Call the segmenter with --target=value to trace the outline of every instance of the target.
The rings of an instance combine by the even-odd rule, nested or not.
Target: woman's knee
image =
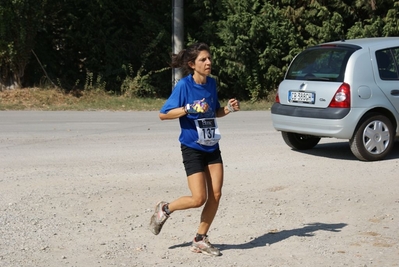
[[[209,202],[211,201],[217,203],[219,203],[222,196],[222,193],[220,192],[212,192],[214,193],[209,196],[207,201]]]
[[[197,208],[200,207],[205,204],[206,200],[207,200],[205,196],[200,196],[198,197],[193,197],[193,206]]]
[[[222,193],[220,192],[216,192],[215,194],[214,192],[214,197],[217,202],[219,202],[222,196]]]

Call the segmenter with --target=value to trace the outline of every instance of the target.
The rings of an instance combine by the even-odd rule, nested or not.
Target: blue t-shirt
[[[197,143],[198,135],[195,123],[195,119],[206,118],[216,118],[216,111],[220,108],[220,104],[218,100],[216,86],[216,82],[214,78],[208,76],[207,79],[206,84],[201,85],[195,83],[192,75],[189,75],[179,80],[168,99],[160,110],[161,113],[165,114],[172,109],[185,106],[187,104],[191,104],[195,101],[205,98],[205,102],[210,106],[206,113],[188,114],[179,118],[181,133],[179,139],[180,143],[188,147],[206,152],[212,152],[219,147],[218,143],[212,146],[206,146]]]

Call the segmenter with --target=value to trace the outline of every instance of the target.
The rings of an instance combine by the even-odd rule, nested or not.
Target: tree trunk
[[[1,72],[0,81],[0,91],[5,90],[19,89],[22,88],[22,79],[24,71],[23,71],[26,65],[27,64],[21,64],[24,65],[23,68],[22,72],[20,71],[15,72],[11,71],[9,66],[0,66],[0,74]]]

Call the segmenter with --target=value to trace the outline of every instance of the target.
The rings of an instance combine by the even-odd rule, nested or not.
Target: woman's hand
[[[233,99],[229,99],[227,105],[227,109],[231,112],[235,112],[240,110],[240,104],[238,100],[234,98]]]
[[[203,100],[197,100],[192,103],[194,104],[187,104],[185,107],[187,113],[204,113],[208,111],[209,107],[209,105],[205,102],[205,98],[201,99]]]

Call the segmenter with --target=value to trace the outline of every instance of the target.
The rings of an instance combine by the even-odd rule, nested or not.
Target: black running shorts
[[[187,176],[200,172],[204,172],[206,166],[213,164],[219,163],[223,163],[220,150],[219,148],[214,151],[210,153],[205,152],[190,148],[182,144],[181,147],[183,162]]]

